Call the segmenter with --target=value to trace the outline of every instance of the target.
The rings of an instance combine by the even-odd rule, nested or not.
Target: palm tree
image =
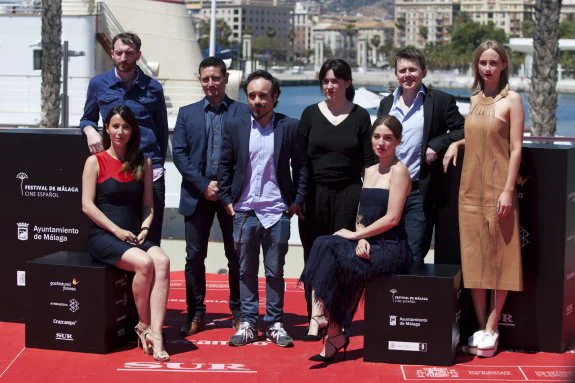
[[[353,61],[354,54],[353,51],[353,46],[354,36],[356,36],[358,32],[354,25],[355,24],[350,23],[346,24],[345,28],[344,33],[348,42],[347,47],[347,52],[350,62]]]
[[[289,30],[288,35],[288,40],[290,41],[291,53],[291,60],[293,63],[295,55],[295,50],[294,45],[296,34],[294,29],[293,28]]]
[[[266,30],[266,35],[269,39],[269,49],[270,55],[273,55],[273,40],[277,33],[275,28],[271,27],[268,27]],[[266,62],[266,70],[267,68],[267,60]]]
[[[378,56],[378,48],[381,42],[381,38],[380,35],[375,34],[371,39],[370,42],[374,49],[373,50],[373,58],[372,62],[374,65],[377,64],[378,59],[377,54]]]
[[[428,27],[420,25],[418,31],[420,39],[421,37],[422,45],[425,47],[427,45],[427,41],[429,32]]]
[[[530,117],[532,124],[533,135],[551,136],[555,135],[556,124],[557,93],[556,88],[558,77],[557,67],[559,58],[558,46],[559,30],[559,19],[562,0],[536,0],[535,9],[534,53],[533,60],[531,84],[528,100],[530,104]]]
[[[42,0],[41,53],[42,51],[41,68],[42,81],[41,84],[41,119],[40,126],[53,128],[58,127],[60,115],[61,58],[62,56],[61,45],[62,17],[62,7],[61,0]]]
[[[405,17],[401,16],[397,18],[395,22],[395,26],[397,30],[397,34],[399,37],[398,39],[400,43],[399,45],[404,47],[405,42],[404,40],[405,36],[406,22]]]

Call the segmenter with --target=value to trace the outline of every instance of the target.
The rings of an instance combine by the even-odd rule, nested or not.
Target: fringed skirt
[[[356,254],[357,241],[348,240],[336,235],[319,236],[313,244],[310,255],[300,279],[304,284],[306,290],[315,292],[314,298],[323,302],[325,310],[329,313],[330,320],[345,328],[350,325],[367,282],[379,275],[401,273],[410,268],[412,256],[405,238],[401,236],[392,236],[392,238],[378,238],[370,240],[370,259],[359,258]]]

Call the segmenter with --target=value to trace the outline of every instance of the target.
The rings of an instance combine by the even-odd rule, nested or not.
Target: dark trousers
[[[154,211],[154,215],[152,223],[150,226],[148,234],[147,239],[159,247],[161,243],[165,203],[165,180],[164,175],[157,180],[153,182],[153,192],[154,202],[153,207]]]
[[[235,317],[239,318],[240,314],[239,269],[238,257],[234,248],[232,219],[218,201],[209,201],[200,199],[193,214],[185,217],[186,257],[185,271],[187,314],[190,319],[197,313],[205,314],[206,308],[204,301],[206,293],[205,267],[204,262],[207,256],[207,250],[209,237],[214,218],[216,214],[223,236],[225,255],[228,261],[228,272],[230,293],[229,298],[229,304],[230,310]]]
[[[408,243],[411,249],[413,256],[413,266],[423,264],[424,259],[430,248],[433,230],[434,218],[432,207],[424,203],[420,191],[417,189],[411,191],[407,198],[404,209],[405,219],[405,227],[407,235]]]
[[[338,230],[344,228],[355,231],[357,212],[362,185],[357,183],[339,187],[329,187],[321,185],[314,185],[310,187],[304,206],[304,214],[305,220],[298,220],[298,227],[304,253],[304,264],[307,263],[313,243],[319,236],[332,234]],[[311,308],[312,302],[310,289],[305,288],[305,294],[307,305],[308,317],[311,317]]]

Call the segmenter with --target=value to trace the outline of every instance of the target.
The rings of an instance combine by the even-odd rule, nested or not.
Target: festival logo
[[[35,198],[59,198],[62,194],[69,193],[78,193],[79,189],[78,186],[61,185],[42,185],[30,184],[29,181],[25,182],[25,180],[29,180],[31,178],[24,172],[17,172],[16,179],[20,180],[19,185],[22,197]]]
[[[24,180],[28,178],[27,174],[23,172],[19,172],[16,177],[16,178],[20,180],[21,197],[22,196],[24,196],[24,187],[23,189],[24,184]]]
[[[429,298],[424,296],[409,296],[399,295],[397,290],[393,288],[389,290],[389,291],[391,295],[392,303],[408,303],[412,304],[420,302],[425,302],[429,301]]]

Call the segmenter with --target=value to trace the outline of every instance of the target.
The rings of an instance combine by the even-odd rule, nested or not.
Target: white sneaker
[[[462,348],[463,351],[470,354],[475,355],[477,354],[477,347],[479,342],[483,336],[485,332],[484,330],[477,330],[473,335],[468,337],[468,341],[466,346],[465,344]]]
[[[477,345],[477,355],[484,357],[490,357],[494,356],[497,350],[498,344],[499,333],[497,331],[492,334],[488,332],[484,332],[483,337],[479,341]]]

